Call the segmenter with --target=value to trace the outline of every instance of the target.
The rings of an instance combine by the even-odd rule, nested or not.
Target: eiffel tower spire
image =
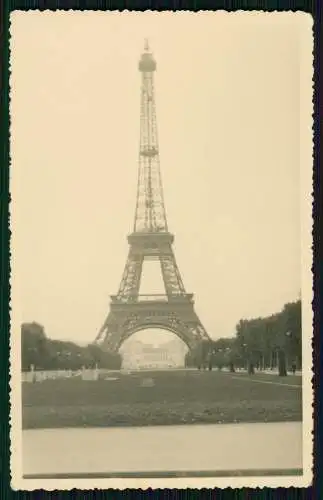
[[[161,179],[153,76],[157,68],[147,40],[139,62],[139,70],[141,74],[141,99],[139,165],[136,206],[133,232],[128,236],[129,252],[117,295],[111,296],[110,311],[95,340],[96,343],[102,343],[107,350],[116,351],[127,338],[137,331],[149,328],[162,328],[173,332],[185,342],[189,348],[194,348],[204,340],[210,339],[194,310],[193,295],[186,293],[172,247],[174,236],[168,231]],[[140,295],[139,291],[143,267],[145,260],[159,261],[165,292],[161,295]]]
[[[140,129],[139,166],[136,206],[134,224],[134,232],[150,232],[167,231],[167,224],[160,168],[156,113],[156,109],[154,87],[154,73],[156,70],[156,63],[149,48],[148,40],[146,38],[144,52],[141,56],[139,63],[139,69],[141,76]]]

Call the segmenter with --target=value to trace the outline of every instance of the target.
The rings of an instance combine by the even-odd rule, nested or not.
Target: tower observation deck
[[[153,56],[151,51],[150,53],[148,41],[147,39],[145,42],[145,52],[142,54],[138,65],[139,71],[144,72],[142,73],[147,73],[156,71],[156,62]]]

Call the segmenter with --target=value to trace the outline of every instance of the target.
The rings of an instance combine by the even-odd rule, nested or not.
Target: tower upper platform
[[[141,56],[138,67],[140,72],[154,72],[156,69],[156,62],[154,59],[152,54],[149,49],[149,45],[147,39],[145,42],[145,47],[144,52]]]

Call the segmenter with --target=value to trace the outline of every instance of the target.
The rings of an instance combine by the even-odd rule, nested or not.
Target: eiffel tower
[[[168,231],[160,169],[154,89],[154,73],[156,69],[156,63],[146,40],[144,52],[139,60],[139,70],[141,74],[141,102],[139,167],[136,204],[133,231],[128,237],[129,253],[117,295],[111,296],[110,311],[94,342],[108,351],[116,352],[124,341],[137,331],[150,328],[159,328],[174,332],[191,350],[197,348],[203,340],[208,341],[209,337],[194,309],[193,294],[186,293],[182,279],[176,262],[172,247],[174,236]],[[153,294],[140,296],[139,292],[144,262],[148,260],[155,260],[159,261],[165,291],[163,295]]]

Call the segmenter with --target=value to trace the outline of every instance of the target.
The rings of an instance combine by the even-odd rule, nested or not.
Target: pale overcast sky
[[[16,240],[15,256],[23,321],[36,321],[44,324],[48,336],[84,343],[94,339],[109,310],[109,295],[117,292],[128,251],[126,236],[132,229],[135,204],[139,130],[140,75],[137,68],[145,37],[149,39],[157,64],[155,79],[161,166],[169,228],[175,235],[174,251],[187,292],[194,293],[198,315],[212,338],[233,335],[239,319],[267,315],[280,310],[286,302],[298,299],[301,285],[300,261],[300,139],[302,131],[300,120],[300,17],[286,14],[194,14],[46,12],[28,12],[13,14],[11,34],[12,58],[11,103],[12,125],[12,186]]]

